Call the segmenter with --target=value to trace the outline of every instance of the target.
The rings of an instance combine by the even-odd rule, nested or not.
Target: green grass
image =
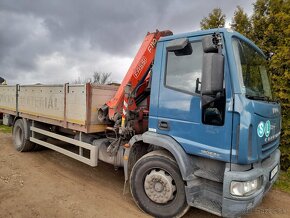
[[[10,127],[0,124],[0,132],[3,133],[11,133],[12,131],[12,127]]]
[[[286,170],[288,171],[280,171],[279,177],[275,184],[274,183],[274,187],[282,191],[286,192],[290,194],[290,169]]]

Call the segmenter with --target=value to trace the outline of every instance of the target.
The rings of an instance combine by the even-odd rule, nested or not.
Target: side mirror
[[[205,36],[204,38],[203,36],[202,43],[204,53],[218,53],[218,43],[216,38],[212,36]]]
[[[224,121],[225,106],[224,89],[223,85],[224,77],[224,57],[222,54],[222,39],[220,33],[215,33],[211,36],[207,36],[202,39],[203,51],[204,51],[203,56],[202,74],[201,89],[202,123],[210,125],[223,125]]]
[[[192,49],[191,44],[190,44],[188,39],[186,38],[180,38],[182,39],[177,39],[170,41],[166,47],[167,51],[172,52],[174,52],[176,56],[188,55],[192,54]]]
[[[224,57],[221,51],[221,37],[219,34],[215,34],[212,36],[205,36],[202,40],[203,49],[204,53],[203,55],[202,76],[201,87],[202,103],[202,107],[218,99],[221,95],[223,91],[224,69]]]
[[[214,53],[204,53],[203,56],[202,78],[201,85],[201,91],[202,95],[214,95],[219,92],[223,91],[224,70],[224,57],[222,54]]]

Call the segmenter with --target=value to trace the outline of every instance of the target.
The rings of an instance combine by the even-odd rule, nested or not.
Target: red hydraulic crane
[[[138,104],[147,99],[149,95],[146,93],[146,89],[148,86],[150,75],[151,68],[154,60],[156,49],[156,45],[159,38],[165,36],[172,35],[172,32],[168,30],[164,31],[160,31],[156,30],[156,32],[150,33],[148,32],[126,75],[123,80],[119,88],[114,97],[105,104],[99,111],[99,119],[102,120],[108,119],[114,121],[116,126],[120,127],[124,130],[125,126],[128,127],[127,122],[130,120],[134,120],[138,117],[142,117],[144,112],[148,114],[148,106],[142,109],[138,108]],[[135,131],[137,130],[133,127],[134,123],[131,127]],[[135,117],[134,114],[139,114]]]

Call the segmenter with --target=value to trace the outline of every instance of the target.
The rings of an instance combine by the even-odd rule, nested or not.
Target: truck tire
[[[145,155],[136,162],[132,170],[130,178],[130,185],[131,193],[135,202],[141,210],[155,217],[180,217],[184,215],[190,207],[187,204],[183,178],[182,178],[177,164],[173,157],[166,151],[158,150],[149,153]]]
[[[37,152],[38,151],[42,151],[46,149],[46,147],[36,144],[34,144],[34,146],[33,151]],[[44,141],[44,140],[43,139],[43,141]]]
[[[13,127],[13,139],[14,145],[17,151],[22,152],[26,152],[30,151],[34,149],[35,144],[29,141],[28,129],[24,128],[24,123],[22,119],[17,119]]]

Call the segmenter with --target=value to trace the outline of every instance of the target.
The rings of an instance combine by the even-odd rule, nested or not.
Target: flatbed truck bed
[[[87,83],[88,84],[76,85],[67,84],[61,85],[16,85],[10,86],[4,85],[0,86],[0,113],[23,117],[29,119],[82,132],[87,133],[93,133],[105,131],[106,123],[100,123],[97,118],[98,109],[107,101],[113,97],[118,88],[116,85],[98,85]]]

